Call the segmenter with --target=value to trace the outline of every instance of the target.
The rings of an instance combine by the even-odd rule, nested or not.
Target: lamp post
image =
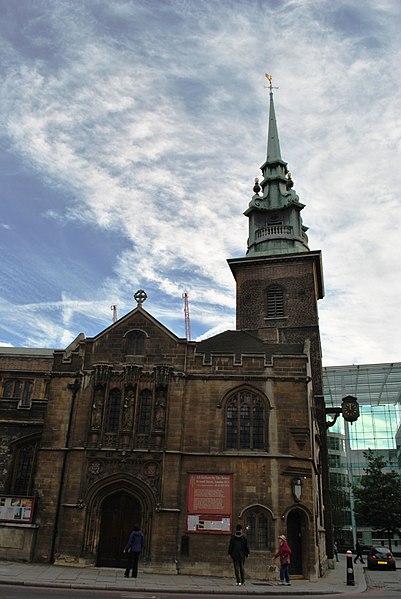
[[[360,414],[359,409],[358,399],[352,395],[347,395],[342,399],[340,407],[325,408],[326,417],[328,415],[332,416],[332,420],[326,420],[326,428],[332,427],[337,421],[337,419],[341,414],[347,424],[345,425],[346,433],[346,445],[347,463],[348,481],[352,483],[352,475],[350,468],[350,464],[349,453],[350,455],[348,428],[348,423],[352,424],[358,419]],[[352,490],[352,484],[350,486],[350,502],[352,525],[352,534],[355,545],[356,533],[356,527],[353,502],[354,498]],[[350,580],[354,575],[352,569],[352,577],[350,574]],[[352,567],[352,553],[351,555],[351,569]],[[349,582],[347,577],[347,584],[354,584]]]

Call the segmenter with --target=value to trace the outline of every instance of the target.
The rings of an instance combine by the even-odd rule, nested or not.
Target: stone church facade
[[[35,499],[27,522],[0,520],[0,556],[55,563],[123,567],[123,549],[132,526],[142,527],[146,543],[141,564],[142,570],[232,576],[232,565],[227,555],[229,536],[239,521],[246,530],[252,553],[246,565],[248,577],[268,579],[267,566],[277,547],[278,535],[286,534],[293,549],[292,573],[314,580],[327,568],[325,496],[327,461],[317,302],[324,294],[320,251],[310,251],[300,213],[302,208],[286,165],[281,156],[271,87],[267,158],[262,167],[263,181],[256,181],[246,214],[250,222],[247,256],[228,261],[237,285],[237,328],[196,343],[176,336],[144,308],[146,294],[141,290],[135,295],[137,307],[92,339],[81,334],[66,350],[0,348],[0,418],[3,435],[0,447],[0,502]]]

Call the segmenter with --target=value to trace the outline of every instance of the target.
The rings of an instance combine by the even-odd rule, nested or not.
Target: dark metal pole
[[[352,551],[348,550],[346,553],[346,563],[347,581],[347,585],[355,585],[354,571],[353,564],[353,558]]]

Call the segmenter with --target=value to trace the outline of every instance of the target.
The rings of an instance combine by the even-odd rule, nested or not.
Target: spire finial
[[[265,76],[266,78],[269,82],[269,89],[271,94],[273,89],[278,89],[278,87],[273,87],[272,83],[272,79],[273,79],[272,75],[265,73]]]
[[[266,73],[265,74],[266,79],[269,81],[269,87],[271,91],[272,88],[272,75],[270,75]]]

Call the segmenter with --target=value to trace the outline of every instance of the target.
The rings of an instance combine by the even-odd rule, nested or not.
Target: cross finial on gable
[[[138,306],[142,304],[147,299],[147,295],[145,291],[141,289],[134,294],[134,298],[137,302]]]

